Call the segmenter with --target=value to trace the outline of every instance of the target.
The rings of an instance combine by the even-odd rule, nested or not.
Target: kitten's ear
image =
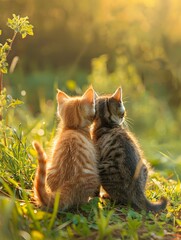
[[[87,100],[89,103],[94,104],[95,102],[96,97],[97,95],[93,88],[91,87],[89,87],[83,95],[82,98]]]
[[[120,86],[111,97],[116,100],[120,102],[122,101],[122,89]]]
[[[56,90],[58,91],[56,97],[58,103],[60,104],[64,102],[65,100],[69,99],[69,96],[65,93],[64,92],[59,90],[59,89]]]
[[[95,95],[95,100],[100,96],[94,91]]]

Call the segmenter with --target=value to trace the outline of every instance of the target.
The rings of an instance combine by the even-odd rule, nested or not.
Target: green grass
[[[36,119],[30,116],[26,117],[25,110],[20,110],[18,118],[21,119],[22,125],[15,121],[16,113],[12,111],[8,113],[9,121],[1,121],[0,146],[0,239],[6,240],[29,239],[37,240],[46,239],[86,239],[90,240],[117,239],[177,239],[181,238],[181,184],[176,166],[174,172],[175,180],[168,177],[163,177],[162,173],[158,172],[152,174],[149,179],[146,193],[148,198],[152,201],[156,201],[163,195],[167,197],[169,202],[166,210],[157,214],[143,212],[135,212],[132,208],[119,205],[115,205],[107,200],[102,200],[98,198],[94,198],[88,203],[80,207],[82,208],[72,211],[62,211],[58,210],[57,199],[52,213],[34,206],[32,199],[33,195],[32,191],[33,181],[37,163],[36,154],[31,144],[34,139],[39,140],[45,147],[49,146],[51,140],[54,134],[55,128],[52,118],[54,109],[48,115],[44,114],[40,117]],[[51,127],[47,124],[52,121]],[[154,163],[155,156],[151,157]],[[10,126],[16,126],[15,128]]]

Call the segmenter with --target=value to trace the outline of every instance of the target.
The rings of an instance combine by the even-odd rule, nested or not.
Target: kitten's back
[[[57,96],[58,107],[57,110],[61,119],[60,124],[52,150],[52,154],[47,161],[44,157],[43,149],[37,144],[34,144],[39,157],[38,158],[39,164],[35,178],[34,187],[35,196],[37,197],[38,202],[42,205],[53,207],[56,193],[60,194],[59,208],[64,209],[79,205],[88,201],[89,197],[93,196],[100,183],[97,168],[96,150],[90,137],[89,128],[93,120],[95,113],[95,96],[93,88],[89,88],[82,97],[70,97],[61,91],[58,91]]]
[[[156,212],[165,208],[168,201],[163,197],[160,202],[152,203],[146,198],[144,193],[148,171],[144,161],[143,154],[135,137],[126,129],[122,126],[125,114],[125,109],[122,100],[122,92],[119,87],[113,95],[109,96],[102,96],[96,100],[96,115],[93,130],[93,138],[99,149],[100,158],[98,163],[101,182],[102,186],[114,201],[126,204],[130,203],[140,209],[151,210]]]
[[[71,130],[67,130],[62,133],[60,137],[55,144],[55,147],[51,162],[48,164],[47,175],[47,182],[52,191],[57,190],[58,186],[62,183],[71,179],[76,179],[77,183],[81,182],[85,183],[87,177],[93,177],[97,178],[98,174],[97,167],[96,151],[88,134],[80,131]]]

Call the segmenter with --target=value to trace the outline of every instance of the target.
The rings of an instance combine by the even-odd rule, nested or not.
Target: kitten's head
[[[104,125],[113,125],[118,124],[120,125],[124,120],[125,112],[125,108],[123,104],[122,97],[122,90],[120,86],[115,92],[113,95],[111,95],[101,96],[96,99],[96,113],[95,120],[100,120],[101,124]]]
[[[61,118],[62,122],[61,122],[64,127],[76,129],[74,128],[82,128],[90,126],[95,116],[95,99],[96,95],[95,92],[91,86],[81,97],[70,97],[62,91],[58,90],[57,97],[57,104],[58,102],[57,113],[60,118]]]

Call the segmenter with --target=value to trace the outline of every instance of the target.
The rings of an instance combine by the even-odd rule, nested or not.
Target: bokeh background
[[[114,92],[118,86],[122,86],[124,99],[128,117],[126,122],[139,140],[144,149],[145,155],[157,169],[161,170],[168,177],[181,175],[181,0],[175,0],[82,0],[53,0],[49,1],[37,0],[0,0],[0,27],[2,34],[0,39],[2,43],[14,33],[6,25],[7,20],[14,13],[23,17],[28,16],[31,24],[34,25],[34,36],[22,40],[20,36],[16,39],[8,59],[10,66],[14,57],[18,56],[17,66],[5,77],[4,83],[9,92],[13,97],[24,101],[23,109],[16,112],[12,122],[17,125],[20,121],[23,126],[29,126],[27,131],[31,131],[37,123],[36,119],[45,119],[37,132],[41,138],[54,125],[56,104],[55,100],[56,88],[64,90],[71,95],[80,94],[91,84],[99,94]],[[30,127],[31,123],[35,124]]]

